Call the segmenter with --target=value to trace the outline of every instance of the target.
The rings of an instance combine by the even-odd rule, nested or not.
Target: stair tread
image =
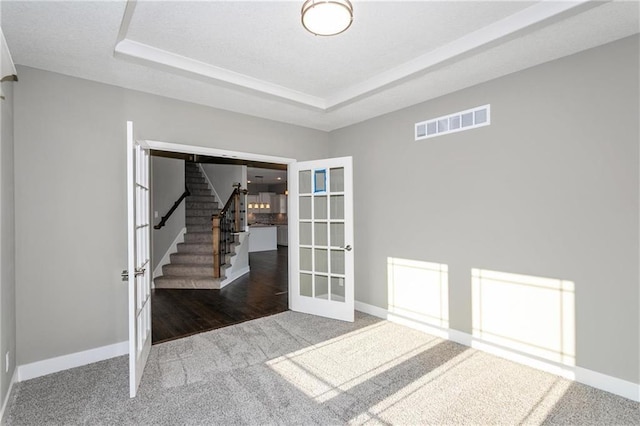
[[[182,276],[176,275],[161,275],[163,276],[156,277],[155,280],[177,279],[184,279],[188,277]],[[192,275],[187,278],[198,279],[208,279],[215,280],[220,278],[215,278],[208,275]]]
[[[179,263],[173,264],[173,263],[165,265],[164,264],[165,267],[170,266],[178,266],[182,268],[186,267],[203,268],[213,268],[213,266],[211,265],[204,265],[201,263],[193,263],[188,262],[184,263]]]
[[[196,276],[184,277],[167,275],[165,276],[157,277],[154,281],[155,288],[197,289],[219,289],[221,283],[224,277],[216,278],[209,276]]]

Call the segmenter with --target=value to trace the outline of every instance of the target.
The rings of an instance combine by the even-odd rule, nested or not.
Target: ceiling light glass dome
[[[329,36],[339,34],[349,28],[353,20],[353,8],[350,0],[307,0],[302,7],[302,24],[308,31],[316,35],[325,36]]]

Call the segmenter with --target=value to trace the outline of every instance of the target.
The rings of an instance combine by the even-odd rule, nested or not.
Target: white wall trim
[[[220,283],[220,287],[221,289],[227,285],[230,284],[237,279],[246,274],[250,272],[250,266],[246,266],[246,267],[239,270],[233,272],[228,276]]]
[[[356,301],[355,310],[362,312],[452,341],[531,367],[544,371],[605,391],[627,398],[640,403],[640,384],[635,383],[577,366],[569,366],[540,358],[484,341],[467,333],[452,329],[446,329],[423,323],[414,319],[410,319],[389,313],[386,309]]]
[[[18,380],[18,373],[17,368],[15,368],[6,394],[0,410],[0,425],[4,425],[4,416],[7,405],[12,392],[13,386]]]
[[[582,4],[588,0],[573,0],[575,1],[555,2],[543,1],[467,34],[440,47],[343,89],[325,98],[309,94],[204,62],[167,51],[154,46],[138,42],[127,38],[135,4],[130,0],[122,20],[113,56],[162,70],[167,69],[180,72],[190,78],[210,80],[214,84],[228,84],[250,90],[258,95],[272,96],[327,112],[386,88],[395,86],[404,80],[475,49],[503,39],[519,31],[545,21]]]
[[[388,319],[388,312],[386,309],[382,308],[372,305],[357,301],[354,302],[355,310],[380,318],[384,319]]]
[[[224,202],[217,192],[208,175],[204,169],[201,163],[197,163],[197,165],[199,169],[204,176],[207,183],[210,189],[213,193],[220,206],[218,207],[223,208],[226,201],[225,199]]]
[[[19,382],[43,376],[57,372],[101,361],[119,356],[125,355],[129,353],[129,341],[125,341],[88,350],[60,356],[20,366],[17,369],[17,377]]]
[[[227,158],[238,159],[270,163],[285,164],[290,164],[296,162],[296,159],[260,154],[250,153],[238,151],[233,151],[224,149],[212,148],[201,146],[151,140],[138,141],[142,142],[151,149],[163,151],[202,155]]]
[[[154,270],[152,275],[154,279],[162,275],[162,266],[170,264],[170,255],[177,252],[177,245],[184,242],[184,236],[186,232],[186,227],[183,227],[178,233],[172,244],[169,247]]]
[[[578,382],[618,395],[622,396],[640,403],[640,385],[591,370],[580,367],[575,367],[575,380]]]
[[[137,63],[141,63],[153,67],[163,69],[167,68],[187,73],[190,78],[204,78],[209,79],[216,83],[226,83],[255,91],[259,93],[270,95],[297,103],[321,109],[326,109],[326,102],[322,98],[315,96],[236,72],[164,50],[153,46],[125,38],[116,44],[114,51],[115,57],[126,57]]]

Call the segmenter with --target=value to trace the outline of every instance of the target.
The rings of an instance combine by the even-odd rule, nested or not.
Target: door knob
[[[346,251],[351,251],[352,249],[353,248],[349,245],[345,245],[347,246],[341,247],[341,248]]]

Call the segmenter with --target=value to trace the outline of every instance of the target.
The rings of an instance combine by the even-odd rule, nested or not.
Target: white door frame
[[[191,154],[235,159],[287,165],[287,179],[290,186],[294,178],[290,175],[291,169],[290,165],[297,162],[297,159],[236,151],[192,145],[151,140],[144,140],[144,142],[151,150]],[[294,262],[292,260],[292,253],[289,249],[288,254],[288,307],[292,306],[291,278],[293,273],[292,268]],[[289,247],[292,247],[293,238],[297,235],[297,226],[292,226],[291,220],[298,215],[287,214],[289,234],[288,232]],[[288,203],[287,210],[289,213],[293,207],[297,208],[296,204],[291,202],[291,197],[288,197]]]

